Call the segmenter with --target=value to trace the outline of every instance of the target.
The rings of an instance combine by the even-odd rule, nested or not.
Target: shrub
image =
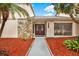
[[[73,47],[73,41],[71,40],[66,40],[65,39],[64,44],[68,49],[72,49]]]
[[[79,40],[66,40],[65,39],[64,44],[68,49],[70,49],[74,50],[78,52],[79,50]]]

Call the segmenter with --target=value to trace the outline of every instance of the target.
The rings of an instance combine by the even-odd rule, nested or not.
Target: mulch
[[[25,56],[31,46],[32,43],[34,39],[31,39],[23,40],[19,38],[0,38],[0,51],[7,51],[9,53],[6,55],[11,56]]]
[[[50,49],[52,53],[52,55],[57,56],[79,56],[79,52],[73,51],[66,48],[66,46],[64,46],[64,40],[68,39],[73,40],[74,40],[75,37],[65,37],[67,38],[64,37],[62,38],[47,38],[46,40]]]

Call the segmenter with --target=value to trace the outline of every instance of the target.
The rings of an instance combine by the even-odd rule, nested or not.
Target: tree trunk
[[[5,24],[9,16],[9,11],[5,5],[4,8],[0,9],[2,10],[2,16],[3,20],[0,31],[0,37],[1,37]]]
[[[70,14],[70,16],[75,23],[79,24],[79,20],[76,20],[72,14]]]
[[[2,34],[6,21],[8,20],[3,20],[0,31],[0,39]]]

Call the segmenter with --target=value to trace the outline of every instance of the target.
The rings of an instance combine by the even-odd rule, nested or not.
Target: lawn
[[[34,39],[30,39],[24,40],[17,38],[0,38],[0,52],[1,50],[5,51],[3,50],[8,51],[8,55],[11,56],[24,56],[28,54],[29,48],[30,48],[32,43]]]
[[[74,37],[70,37],[64,38],[65,37],[61,38],[47,38],[46,40],[50,49],[52,53],[52,55],[57,56],[79,56],[79,52],[74,51],[67,49],[64,45],[64,40],[69,39],[71,40],[75,38]]]

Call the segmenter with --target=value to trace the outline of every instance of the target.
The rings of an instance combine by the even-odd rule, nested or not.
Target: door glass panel
[[[45,35],[45,25],[43,24],[35,24],[35,35]]]

